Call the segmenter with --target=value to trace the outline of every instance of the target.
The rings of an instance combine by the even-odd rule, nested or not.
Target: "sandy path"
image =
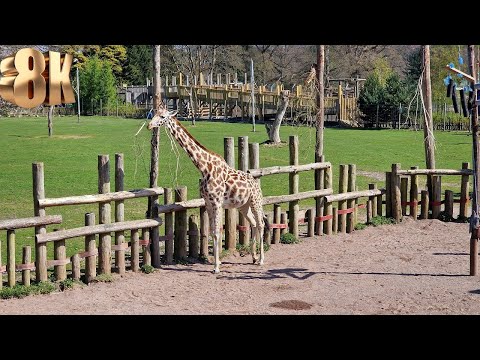
[[[167,266],[152,274],[127,274],[111,283],[99,283],[55,294],[32,296],[22,299],[0,300],[0,314],[480,314],[480,281],[468,275],[469,262],[469,237],[467,224],[445,223],[435,220],[414,221],[407,218],[402,224],[370,228],[350,234],[306,239],[298,245],[274,245],[266,254],[266,265],[260,267],[250,264],[251,257],[230,256],[224,259],[221,275],[212,275],[211,266],[203,264]],[[283,301],[295,308],[307,308],[302,310],[273,308],[270,304]],[[301,303],[287,302],[295,299]]]

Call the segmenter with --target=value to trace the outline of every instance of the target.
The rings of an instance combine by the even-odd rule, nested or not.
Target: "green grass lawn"
[[[33,216],[31,163],[37,161],[45,162],[45,185],[46,197],[59,197],[97,193],[97,154],[109,154],[111,163],[111,188],[114,192],[114,153],[123,153],[125,160],[125,190],[148,187],[150,150],[150,132],[144,128],[137,137],[134,136],[144,120],[122,119],[111,117],[83,117],[78,124],[76,117],[54,118],[54,136],[48,139],[46,118],[0,118],[0,219],[28,217]],[[325,129],[325,157],[333,164],[334,190],[338,188],[338,164],[357,164],[357,171],[384,172],[389,170],[393,162],[398,162],[405,168],[416,165],[424,169],[423,133],[403,130],[363,130]],[[180,155],[177,162],[171,143],[162,128],[160,143],[160,165],[159,186],[170,187],[188,185],[189,199],[198,197],[198,172],[182,149],[178,148]],[[260,142],[266,141],[266,133],[262,125],[257,126],[257,132],[253,133],[251,125],[200,121],[195,127],[185,122],[186,127],[202,144],[219,154],[223,154],[223,137],[233,136],[237,145],[237,136],[249,136],[249,142]],[[463,161],[471,161],[471,137],[463,132],[436,132],[437,143],[436,155],[438,168],[459,169]],[[281,130],[281,138],[288,142],[288,135],[298,135],[300,146],[299,160],[301,164],[314,162],[315,133],[313,128],[285,126]],[[65,222],[60,227],[71,228],[83,225],[85,212],[98,212],[98,205],[47,208],[47,214],[62,214]],[[260,166],[288,165],[288,144],[275,147],[260,145]],[[288,193],[288,174],[263,177],[262,184],[264,195],[279,195]],[[126,221],[143,218],[146,208],[146,199],[126,201],[125,212]],[[17,255],[21,259],[21,245],[33,243],[33,230],[18,230]],[[300,173],[300,191],[313,190],[313,172]],[[384,182],[369,177],[357,175],[358,189],[365,189],[372,182],[383,188]],[[67,244],[68,256],[83,248],[83,241],[72,241]],[[455,191],[459,190],[459,178],[444,179],[444,186]],[[6,258],[6,237],[3,231],[0,237],[2,244],[2,263]],[[313,201],[304,201],[301,205],[310,205]],[[60,226],[50,226],[48,231]]]

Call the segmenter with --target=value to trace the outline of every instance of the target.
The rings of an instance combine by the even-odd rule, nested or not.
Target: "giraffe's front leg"
[[[221,261],[220,263],[221,240],[221,227],[222,213],[221,208],[216,207],[212,209],[212,213],[210,218],[210,226],[211,232],[213,239],[214,266],[213,273],[220,273],[220,267]]]
[[[263,235],[264,227],[262,226],[260,226],[256,229],[258,229],[258,234],[260,241],[260,258],[259,265],[263,265],[264,263],[264,248],[263,243],[264,239]]]
[[[258,263],[258,259],[256,251],[257,239],[257,229],[259,229],[255,226],[256,227],[252,227],[252,232],[251,247],[251,251],[253,264],[254,264]]]

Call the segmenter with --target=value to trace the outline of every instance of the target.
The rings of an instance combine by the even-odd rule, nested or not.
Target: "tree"
[[[83,67],[80,71],[80,92],[82,95],[84,112],[89,113],[93,113],[93,107],[102,99],[103,105],[113,105],[116,100],[116,81],[109,62],[100,60],[96,55],[86,60]]]
[[[289,101],[289,90],[282,90],[280,96],[280,103],[276,115],[274,122],[271,124],[265,120],[265,127],[267,132],[267,136],[269,137],[268,143],[277,144],[281,142],[280,135],[280,127],[287,109]]]
[[[363,87],[360,92],[358,102],[359,108],[363,115],[362,117],[371,121],[376,118],[379,104],[384,101],[385,93],[384,89],[377,73],[371,73],[367,78]]]
[[[153,62],[152,64],[153,53],[151,45],[129,45],[126,47],[127,55],[125,66],[123,68],[123,80],[130,85],[136,85],[145,84],[147,78],[151,79],[153,75]]]

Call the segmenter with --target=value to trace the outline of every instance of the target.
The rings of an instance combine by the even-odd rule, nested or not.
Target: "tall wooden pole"
[[[433,126],[432,103],[431,74],[430,76],[430,49],[429,45],[423,45],[423,65],[424,69],[423,76],[423,92],[425,111],[424,138],[425,149],[426,169],[435,169],[435,152],[434,148],[435,144],[433,134]],[[428,175],[427,180],[427,186],[431,200],[433,198],[432,177]]]
[[[316,81],[317,87],[317,106],[316,131],[315,158],[315,162],[320,162],[324,160],[323,153],[324,123],[324,70],[325,66],[324,45],[317,45],[317,77]],[[324,170],[315,170],[315,189],[318,190],[323,189],[324,185]],[[316,217],[322,216],[321,211],[323,207],[323,198],[316,198]],[[319,223],[315,227],[315,231],[317,235],[321,235],[319,230],[320,228]]]
[[[257,131],[256,130],[255,117],[255,102],[254,83],[254,74],[253,59],[251,59],[251,88],[252,106],[252,116],[253,132]]]
[[[471,226],[470,229],[471,233],[470,248],[470,276],[477,276],[478,266],[478,232],[479,224],[478,217],[479,213],[478,202],[480,194],[480,177],[478,176],[480,171],[480,166],[478,157],[480,153],[479,134],[478,111],[478,107],[475,105],[472,110],[471,121],[473,148],[473,163],[474,169],[473,190]],[[476,77],[474,45],[468,45],[468,49],[469,71],[471,76],[475,78]],[[475,100],[478,100],[477,92],[475,89]]]
[[[159,129],[160,128],[156,127],[152,129],[151,148],[150,179],[149,186],[152,187],[156,187],[158,182],[158,173],[159,139]],[[154,81],[154,93],[153,104],[154,112],[160,106],[161,102],[161,91],[160,68],[160,45],[154,45],[153,53]],[[149,197],[148,204],[147,217],[151,217],[152,212],[152,203],[153,197]]]

